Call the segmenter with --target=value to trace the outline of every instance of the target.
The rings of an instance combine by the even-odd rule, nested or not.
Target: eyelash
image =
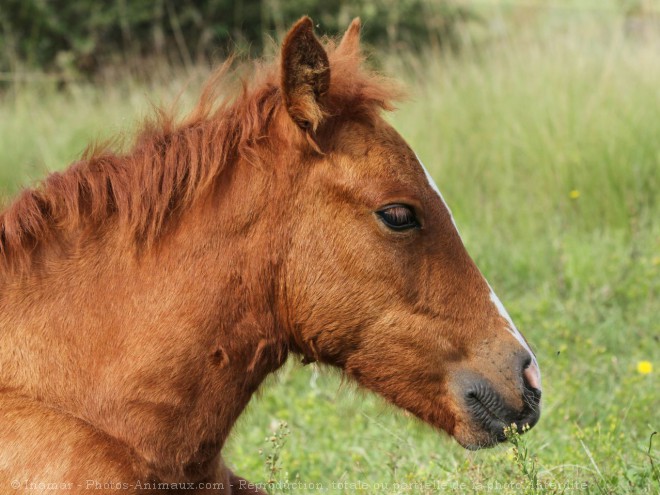
[[[396,231],[403,231],[412,229],[420,226],[414,211],[410,206],[402,204],[392,204],[394,205],[389,205],[376,212],[382,222],[390,229]]]

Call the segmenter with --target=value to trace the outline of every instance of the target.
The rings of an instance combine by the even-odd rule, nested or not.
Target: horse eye
[[[406,230],[419,227],[419,223],[412,208],[406,205],[398,204],[388,206],[376,212],[384,224],[390,229],[398,231]]]

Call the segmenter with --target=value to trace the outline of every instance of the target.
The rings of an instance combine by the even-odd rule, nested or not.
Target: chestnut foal
[[[467,253],[441,195],[413,151],[381,115],[398,95],[394,85],[361,66],[358,19],[353,22],[338,45],[315,38],[311,21],[304,17],[287,33],[278,66],[261,66],[235,99],[217,96],[225,69],[208,83],[194,112],[182,123],[165,114],[143,128],[129,152],[93,151],[62,173],[51,174],[38,188],[27,190],[0,215],[0,488],[3,494],[16,487],[35,493],[96,491],[161,492],[241,494],[259,492],[224,466],[220,453],[229,431],[265,377],[282,366],[289,354],[338,367],[360,384],[450,435],[467,448],[490,446],[503,439],[503,428],[510,423],[535,425],[540,412],[540,375],[534,355]]]

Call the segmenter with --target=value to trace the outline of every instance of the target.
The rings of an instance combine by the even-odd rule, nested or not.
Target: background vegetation
[[[187,67],[238,50],[259,54],[273,37],[283,33],[304,12],[316,20],[320,34],[329,33],[335,34],[347,25],[353,17],[360,15],[367,26],[364,35],[366,41],[381,44],[415,46],[430,43],[457,48],[459,43],[458,30],[461,23],[477,19],[472,11],[449,0],[317,0],[187,0],[183,1],[165,0],[141,1],[115,0],[103,2],[91,0],[3,0],[0,16],[0,45],[5,47],[0,53],[0,70],[21,66],[29,68],[39,67],[62,74],[90,75],[109,62],[138,67],[143,57],[154,57]]]
[[[290,363],[268,383],[237,426],[226,455],[238,472],[256,482],[280,481],[271,487],[272,493],[319,493],[321,483],[326,493],[659,493],[660,439],[651,437],[660,427],[658,368],[660,361],[660,35],[657,4],[601,1],[527,2],[460,3],[481,21],[459,27],[460,51],[443,50],[436,43],[414,53],[386,43],[373,50],[383,71],[407,82],[411,98],[390,118],[431,170],[453,211],[466,245],[536,351],[543,372],[544,408],[540,424],[528,434],[492,451],[467,452],[445,437],[344,382],[333,371]],[[130,131],[134,122],[150,110],[152,102],[171,102],[188,82],[182,103],[191,104],[208,69],[202,62],[191,66],[163,67],[148,80],[126,76],[60,85],[44,77],[7,83],[0,97],[0,186],[6,194],[74,160],[90,140]],[[336,31],[321,18],[322,30]]]

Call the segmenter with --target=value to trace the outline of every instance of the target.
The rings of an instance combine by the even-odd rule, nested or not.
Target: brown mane
[[[18,198],[0,214],[0,262],[6,269],[27,267],[33,259],[33,254],[44,241],[83,226],[93,228],[113,216],[119,230],[135,243],[156,241],[173,212],[190,205],[229,167],[242,158],[253,163],[261,161],[255,144],[265,138],[282,104],[278,64],[257,65],[248,80],[242,79],[239,93],[234,98],[229,88],[231,59],[218,69],[205,84],[198,103],[188,116],[178,122],[172,111],[157,110],[152,118],[143,122],[132,147],[125,153],[115,152],[111,146],[95,145],[84,152],[82,158],[64,171],[52,174],[36,187],[24,190]],[[324,111],[328,117],[338,117],[348,113],[369,116],[382,109],[392,110],[391,102],[401,94],[391,81],[361,68],[361,53],[353,47],[338,46],[333,40],[324,40],[331,67],[331,85],[325,100]]]

